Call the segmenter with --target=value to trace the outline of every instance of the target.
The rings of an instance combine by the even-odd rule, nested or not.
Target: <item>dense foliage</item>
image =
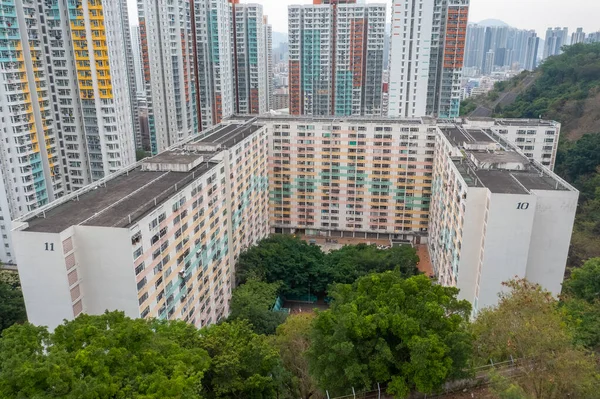
[[[0,332],[16,323],[24,323],[27,319],[24,301],[18,278],[17,273],[1,271],[0,274]]]
[[[600,350],[600,258],[594,258],[589,260],[580,268],[574,269],[569,279],[565,280],[563,287],[563,294],[561,299],[561,303],[565,311],[569,317],[570,324],[573,329],[574,337],[576,342],[590,349],[596,350]]]
[[[211,360],[209,369],[205,372],[202,382],[205,391],[204,398],[234,398],[243,399],[276,398],[282,377],[279,357],[276,349],[269,344],[265,336],[254,333],[247,322],[234,322],[232,323],[222,323],[203,330],[200,335],[200,347],[208,352]]]
[[[52,335],[45,327],[36,327],[29,324],[14,326],[4,331],[0,344],[0,398],[49,398],[54,397],[79,399],[119,397],[170,398],[197,398],[202,388],[198,383],[209,368],[210,360],[208,354],[199,346],[199,338],[194,327],[183,322],[164,323],[156,321],[134,320],[126,318],[122,313],[116,312],[98,316],[81,315],[73,321],[57,327]]]
[[[496,384],[504,393],[503,397],[509,397],[507,393],[519,394],[511,397],[530,398],[590,398],[595,396],[600,388],[596,362],[593,356],[575,344],[565,316],[551,294],[537,286],[522,280],[506,283],[511,292],[501,295],[498,306],[480,311],[472,327],[476,339],[474,343],[475,362],[485,364],[492,360],[496,362],[511,360],[516,360],[523,378],[514,379],[509,384],[506,378],[496,376]]]
[[[600,256],[600,133],[585,135],[575,142],[564,141],[560,144],[555,171],[574,185],[580,192],[579,205],[574,227],[569,256],[569,266],[579,266],[587,259]]]
[[[419,274],[417,267],[419,259],[414,249],[409,246],[394,247],[386,250],[380,250],[374,245],[358,244],[360,245],[347,245],[338,250],[332,251],[325,256],[325,268],[331,282],[340,283],[352,283],[358,278],[366,275],[370,273],[379,273],[390,270],[395,270],[399,272],[402,277],[410,277]]]
[[[243,284],[251,278],[281,284],[280,294],[286,297],[299,297],[307,294],[324,295],[331,283],[351,283],[359,277],[375,272],[381,272],[389,270],[396,270],[404,277],[409,277],[419,273],[416,266],[419,260],[415,250],[409,246],[396,247],[385,250],[379,249],[374,245],[359,244],[354,246],[348,245],[325,255],[318,246],[308,244],[299,238],[289,235],[275,235],[261,241],[255,246],[249,249],[240,256],[236,270],[238,282]]]
[[[404,279],[394,271],[362,277],[352,284],[336,284],[330,294],[334,299],[331,309],[318,314],[313,326],[309,356],[311,370],[321,385],[327,387],[330,393],[345,394],[351,386],[360,389],[373,388],[377,382],[388,383],[388,392],[400,398],[405,397],[413,390],[428,393],[438,390],[447,379],[463,376],[470,357],[471,336],[466,330],[471,308],[469,302],[457,300],[458,289],[434,284],[424,275]]]
[[[479,105],[490,107],[500,95],[519,86],[525,77],[534,75],[536,78],[534,83],[520,94],[513,103],[502,109],[497,107],[493,109],[495,116],[514,118],[542,118],[559,120],[563,125],[568,125],[584,113],[584,100],[600,93],[600,42],[591,44],[578,44],[566,47],[563,54],[544,60],[535,73],[525,72],[507,81],[496,83],[494,89],[485,96],[479,96],[464,101],[461,105],[461,114],[466,115]]]
[[[238,283],[244,283],[249,279],[257,279],[272,283],[276,282],[281,283],[281,294],[295,296],[306,295],[309,284],[313,292],[325,292],[327,285],[327,278],[322,267],[325,256],[318,246],[312,246],[299,238],[287,235],[273,235],[260,241],[258,245],[251,247],[240,255],[236,269]]]
[[[315,315],[310,313],[300,313],[288,317],[284,323],[277,328],[277,332],[273,339],[274,344],[279,351],[284,368],[291,374],[288,390],[293,398],[309,398],[316,399],[325,397],[320,391],[314,377],[310,373],[307,353],[310,347],[310,334],[312,330],[312,325]]]
[[[278,295],[278,284],[274,283],[267,283],[255,280],[250,280],[233,290],[230,306],[230,313],[229,320],[246,320],[250,322],[254,331],[260,334],[274,334],[276,329],[285,319],[287,314],[282,312],[276,312],[272,310]]]
[[[568,101],[583,101],[590,95],[590,90],[597,90],[600,85],[600,43],[593,44],[578,44],[566,47],[562,55],[546,59],[539,67],[539,76],[531,87],[518,97],[516,101],[501,111],[504,117],[537,118],[541,115],[544,118],[554,119],[566,124],[584,110],[582,106],[568,109],[564,108]]]

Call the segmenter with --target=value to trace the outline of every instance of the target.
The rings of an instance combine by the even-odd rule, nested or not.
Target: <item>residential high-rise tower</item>
[[[37,2],[30,0],[7,0],[2,3],[2,27],[4,35],[0,41],[3,56],[0,60],[0,113],[2,118],[0,152],[2,180],[0,188],[0,227],[2,231],[0,261],[10,262],[12,258],[9,229],[10,220],[115,172],[135,161],[134,120],[129,44],[129,31],[121,29],[122,25],[129,26],[125,0],[103,3],[99,0],[80,1],[52,0]]]
[[[263,7],[258,4],[241,4],[236,0],[232,0],[231,4],[232,10],[232,40],[235,98],[235,112],[245,114],[259,114],[268,111],[268,73],[266,69],[267,47],[263,14]]]
[[[563,28],[557,27],[553,29],[549,27],[546,33],[545,43],[544,45],[543,60],[551,56],[556,55],[562,54],[562,46],[569,44],[568,32],[568,28]]]
[[[328,1],[314,0],[313,5],[289,5],[289,36],[290,114],[351,116],[352,115],[382,115],[382,92],[383,58],[386,15],[385,4],[355,4],[353,0],[345,1]]]
[[[401,116],[405,117],[422,116],[426,115],[427,95],[427,89],[429,81],[429,65],[431,53],[432,28],[434,11],[434,0],[395,0],[392,5],[392,28],[390,50],[390,70],[388,115],[394,117]]]
[[[433,23],[431,43],[431,55],[429,63],[429,80],[427,92],[427,104],[426,111],[427,115],[432,115],[442,118],[451,118],[459,116],[462,72],[464,58],[469,5],[469,0],[435,0],[434,5]]]

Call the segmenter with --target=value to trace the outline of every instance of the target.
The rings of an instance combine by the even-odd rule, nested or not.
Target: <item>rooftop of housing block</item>
[[[485,187],[493,193],[512,194],[528,194],[533,190],[548,190],[569,191],[574,190],[569,184],[565,182],[546,168],[523,155],[515,146],[494,135],[489,129],[466,129],[459,125],[441,128],[442,132],[451,143],[460,151],[452,158],[455,166],[469,187]]]
[[[233,146],[262,127],[253,124],[253,119],[247,119],[245,123],[235,123],[217,126],[188,139],[153,157],[144,159],[131,167],[57,201],[37,211],[30,216],[25,216],[21,221],[28,223],[27,231],[58,233],[73,225],[85,225],[107,227],[127,227],[171,197],[180,189],[214,168],[215,162],[211,159],[222,150]]]

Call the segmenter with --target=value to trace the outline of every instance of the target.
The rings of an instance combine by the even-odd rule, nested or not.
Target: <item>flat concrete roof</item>
[[[467,150],[467,153],[472,154],[476,160],[482,163],[490,163],[494,164],[503,163],[519,163],[528,164],[529,160],[525,157],[516,152],[512,151],[496,151],[492,152],[482,151],[471,151]]]
[[[553,127],[556,123],[553,121],[534,119],[497,119],[495,124],[502,126],[546,126]]]
[[[84,191],[74,199],[64,202],[49,206],[45,211],[23,220],[29,224],[25,231],[58,233],[74,225],[83,225],[124,228],[132,224],[170,198],[180,189],[214,168],[216,163],[207,161],[222,150],[210,152],[189,152],[182,149],[185,145],[192,143],[215,143],[225,148],[231,147],[262,127],[247,122],[243,124],[227,124],[217,126],[198,137],[182,142],[176,147],[144,160],[134,169],[107,179],[105,183],[99,184],[93,189]],[[186,171],[160,171],[142,170],[143,163],[156,164],[191,164],[202,157],[208,160]]]
[[[144,163],[153,163],[160,164],[164,163],[177,164],[189,164],[200,158],[205,154],[198,153],[186,152],[175,150],[171,150],[169,151],[165,151],[155,156],[143,160]]]
[[[557,180],[550,176],[541,173],[532,167],[527,170],[520,171],[512,170],[488,170],[471,168],[468,164],[457,161],[454,163],[469,187],[484,187],[489,189],[492,193],[513,194],[527,194],[530,190],[569,191],[569,188],[565,186]]]
[[[232,147],[240,141],[261,128],[262,126],[247,123],[239,124],[232,123],[232,124],[225,125],[221,128],[215,130],[209,134],[203,136],[185,144],[196,144],[200,143],[213,144],[217,144],[223,147],[228,148]]]
[[[156,207],[154,201],[158,204],[162,204],[176,193],[175,185],[179,189],[190,183],[197,178],[215,167],[215,163],[203,163],[189,172],[162,172],[142,171],[139,167],[127,173],[108,180],[105,185],[99,186],[95,189],[82,194],[78,198],[58,205],[45,212],[45,218],[41,215],[25,220],[29,225],[26,231],[58,233],[74,225],[82,225],[124,228],[134,223]]]
[[[470,135],[472,139],[471,141],[478,142],[495,142],[495,141],[480,129],[467,129],[466,131],[468,135]]]
[[[340,117],[330,116],[284,115],[262,114],[258,116],[258,121],[265,120],[281,121],[316,122],[323,122],[332,124],[349,123],[376,123],[389,124],[418,125],[426,125],[435,123],[436,119],[428,117],[407,118],[395,117],[385,117],[375,116],[371,117],[365,116],[346,116]],[[233,121],[238,117],[232,117]]]

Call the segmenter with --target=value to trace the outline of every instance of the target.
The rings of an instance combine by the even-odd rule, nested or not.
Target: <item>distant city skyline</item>
[[[568,27],[570,34],[578,27],[582,27],[585,32],[593,32],[600,31],[600,23],[597,18],[600,13],[600,2],[591,2],[587,0],[570,0],[568,9],[578,12],[565,13],[563,0],[503,0],[501,7],[495,2],[488,0],[471,0],[469,23],[475,23],[487,19],[498,19],[516,28],[523,29],[534,29],[542,39],[548,27]],[[245,3],[255,3],[263,5],[265,14],[269,15],[269,21],[272,25],[274,32],[287,32],[288,5],[297,4],[311,4],[313,0],[263,0],[247,1],[241,0]],[[137,18],[137,0],[128,0],[131,24],[136,24]],[[370,3],[385,3],[388,7],[388,16],[390,15],[391,5],[391,0],[379,1],[363,0]]]

